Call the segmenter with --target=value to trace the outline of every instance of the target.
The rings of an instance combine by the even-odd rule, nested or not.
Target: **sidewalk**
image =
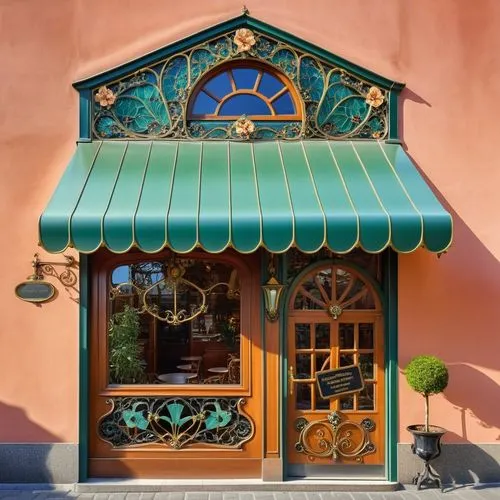
[[[152,492],[144,493],[137,492],[131,493],[75,493],[71,487],[58,487],[54,489],[29,489],[28,485],[16,485],[12,487],[20,489],[6,489],[10,486],[6,484],[0,484],[0,500],[31,500],[70,499],[74,498],[94,500],[420,500],[500,500],[500,484],[453,486],[448,487],[442,492],[436,489],[421,490],[417,491],[415,487],[410,486],[394,492],[292,492],[271,492],[267,491],[249,492],[228,491],[224,492],[164,492],[156,493]]]

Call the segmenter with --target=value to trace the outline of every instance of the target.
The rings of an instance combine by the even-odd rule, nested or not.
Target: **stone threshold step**
[[[305,492],[330,492],[334,491],[355,492],[366,492],[395,491],[401,487],[400,483],[377,480],[335,480],[331,479],[315,480],[291,480],[280,482],[272,482],[257,480],[170,480],[155,480],[140,479],[136,480],[91,480],[73,485],[76,493],[155,492],[242,492],[267,491],[294,492],[298,491]]]

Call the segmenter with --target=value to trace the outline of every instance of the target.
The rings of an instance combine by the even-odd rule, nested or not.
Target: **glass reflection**
[[[312,378],[311,373],[311,356],[308,354],[296,354],[296,378],[301,379],[308,379]]]
[[[354,324],[342,323],[339,326],[339,345],[341,349],[354,349]]]
[[[340,367],[353,365],[354,363],[354,354],[349,354],[341,353],[340,356]]]
[[[239,285],[236,270],[227,264],[210,260],[182,258],[176,260],[174,268],[165,262],[151,261],[139,261],[114,268],[110,277],[110,311],[108,335],[109,384],[142,384],[155,383],[178,384],[240,384],[240,312]],[[194,316],[202,304],[203,296],[200,290],[206,290],[218,283],[223,283],[205,294],[206,311]],[[189,315],[194,318],[177,324],[167,319],[177,309],[180,320]],[[181,278],[173,284],[169,269],[181,269]]]
[[[374,356],[372,352],[368,354],[359,354],[359,365],[362,375],[364,379],[374,379],[374,371],[373,360]]]
[[[315,335],[315,349],[328,349],[330,346],[330,323],[322,323],[320,324],[316,324]]]
[[[354,408],[354,396],[351,394],[347,395],[346,395],[339,398],[339,405],[341,410],[353,410]]]
[[[330,407],[330,400],[328,399],[323,399],[320,394],[317,384],[314,384],[315,390],[315,409],[318,410],[328,410]]]
[[[330,357],[329,353],[320,353],[316,354],[316,371],[319,371],[326,370],[330,369]]]
[[[296,383],[294,388],[296,395],[296,409],[305,410],[312,410],[311,401],[311,391],[310,384],[300,383]]]
[[[295,335],[296,349],[309,349],[311,346],[310,324],[297,323],[295,326]]]
[[[373,340],[373,323],[359,323],[359,349],[373,349],[374,345]]]
[[[358,410],[374,410],[374,389],[373,384],[366,384],[364,390],[359,394],[358,401]]]

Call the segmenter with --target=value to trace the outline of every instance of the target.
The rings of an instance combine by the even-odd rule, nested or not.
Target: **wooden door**
[[[288,475],[293,476],[381,476],[384,472],[384,341],[381,304],[372,286],[357,271],[336,265],[317,267],[303,277],[294,290],[289,305],[287,344],[288,378],[287,436]],[[345,387],[345,392],[335,397],[322,397],[317,382],[317,372],[355,365],[360,368],[364,389],[348,392],[352,387]]]

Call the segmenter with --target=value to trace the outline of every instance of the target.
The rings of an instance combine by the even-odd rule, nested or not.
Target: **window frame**
[[[221,98],[217,106],[216,111],[222,107],[225,102],[236,95],[253,95],[264,101],[269,106],[273,114],[269,115],[259,115],[245,114],[245,117],[254,121],[268,121],[272,122],[297,121],[303,121],[304,114],[304,105],[299,93],[290,79],[275,67],[254,59],[246,59],[244,60],[232,61],[223,63],[217,66],[203,76],[200,81],[196,84],[188,98],[187,115],[187,121],[194,121],[198,120],[209,121],[232,121],[240,119],[241,115],[196,114],[193,111],[194,104],[200,92],[203,92],[210,97],[215,100],[213,94],[203,90],[205,84],[219,75],[234,69],[254,69],[258,71],[260,76],[257,77],[256,84],[253,89],[237,89],[233,86],[233,92],[228,94]],[[275,94],[271,99],[264,96],[264,100],[257,91],[263,73],[267,73],[279,80],[284,84],[284,92]],[[287,90],[290,94],[290,98],[296,110],[295,114],[274,114],[274,109],[271,103],[287,93]]]

